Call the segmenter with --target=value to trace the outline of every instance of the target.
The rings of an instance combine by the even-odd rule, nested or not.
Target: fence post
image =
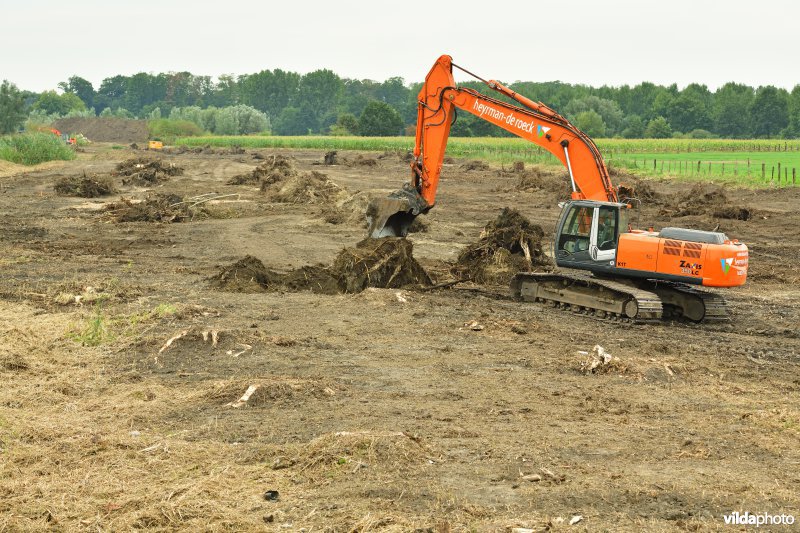
[[[795,185],[796,183],[796,168],[793,167],[792,178],[792,184]]]
[[[699,175],[700,171],[701,161],[698,161],[697,166],[697,172]]]
[[[778,166],[777,175],[778,179],[778,183],[780,186],[781,176],[781,164],[779,161]]]
[[[655,158],[653,161],[653,171],[655,171],[657,166],[657,162]]]
[[[762,166],[761,164],[762,170],[762,179],[766,180],[765,175],[765,163],[762,162]]]

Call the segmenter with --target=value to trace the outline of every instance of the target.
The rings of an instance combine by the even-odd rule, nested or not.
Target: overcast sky
[[[683,86],[694,81],[707,84],[712,90],[730,80],[755,86],[771,84],[789,88],[800,82],[800,3],[791,0],[731,1],[702,0],[510,1],[358,1],[350,0],[261,2],[242,0],[192,1],[184,0],[32,0],[22,1],[0,0],[0,79],[8,79],[21,88],[37,91],[52,89],[72,75],[84,76],[98,88],[103,79],[121,73],[182,71],[208,75],[242,74],[277,68],[303,73],[326,67],[343,77],[380,80],[399,75],[408,82],[421,81],[438,55],[448,53],[459,64],[484,77],[505,81],[560,81],[596,85],[636,84],[643,81]]]

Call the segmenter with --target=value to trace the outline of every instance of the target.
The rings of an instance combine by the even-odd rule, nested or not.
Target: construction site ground
[[[319,172],[346,191],[385,195],[409,178],[403,154],[339,153],[339,165],[322,165],[323,151],[249,151],[242,153],[152,153],[94,143],[73,161],[36,168],[4,167],[0,187],[0,531],[172,529],[318,531],[510,531],[513,527],[560,531],[717,531],[731,511],[800,515],[797,496],[800,491],[800,238],[800,189],[726,189],[726,203],[747,209],[749,220],[716,217],[713,212],[676,210],[693,183],[681,181],[648,182],[660,199],[632,213],[638,227],[671,225],[722,231],[750,246],[751,275],[745,287],[725,291],[733,319],[719,324],[616,322],[510,299],[506,286],[468,282],[432,290],[371,288],[353,295],[278,291],[228,292],[210,283],[224,268],[249,255],[278,272],[332,261],[344,247],[352,247],[366,235],[359,215],[331,224],[319,202],[275,202],[254,183],[227,184],[277,153],[289,157],[300,172]],[[438,284],[452,280],[449,264],[505,206],[514,207],[551,236],[559,213],[560,173],[544,171],[537,186],[522,186],[520,172],[450,161],[444,167],[437,207],[425,219],[429,229],[411,235],[414,256]],[[126,206],[156,193],[177,195],[192,210],[155,221],[124,222],[108,204]],[[124,182],[114,174],[117,163],[144,155],[183,167],[183,173],[149,185]],[[117,191],[100,199],[60,196],[53,190],[57,180],[85,174],[111,176]],[[611,357],[591,363],[596,344]]]

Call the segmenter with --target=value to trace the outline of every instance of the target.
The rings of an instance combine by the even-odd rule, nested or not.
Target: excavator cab
[[[566,203],[563,207],[557,230],[557,237],[554,243],[554,255],[559,266],[596,271],[611,270],[615,265],[618,239],[620,234],[628,231],[626,204],[580,200]]]

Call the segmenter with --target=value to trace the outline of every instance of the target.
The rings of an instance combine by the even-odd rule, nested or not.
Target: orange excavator
[[[368,208],[369,234],[372,238],[405,237],[414,218],[433,208],[447,143],[456,107],[506,130],[543,148],[559,159],[568,171],[572,189],[571,200],[563,204],[553,244],[553,254],[560,271],[549,273],[520,273],[511,282],[512,295],[527,301],[540,301],[577,312],[615,319],[652,320],[681,317],[697,322],[729,319],[725,300],[719,294],[704,290],[700,286],[725,288],[744,285],[747,277],[748,247],[720,232],[666,227],[657,232],[633,229],[629,222],[630,203],[620,203],[601,154],[593,141],[564,117],[545,105],[527,98],[494,80],[487,81],[452,63],[451,56],[442,55],[432,67],[418,96],[418,113],[411,181],[388,197],[374,201]],[[453,77],[454,66],[481,81],[490,88],[517,103],[512,104],[456,84]]]

